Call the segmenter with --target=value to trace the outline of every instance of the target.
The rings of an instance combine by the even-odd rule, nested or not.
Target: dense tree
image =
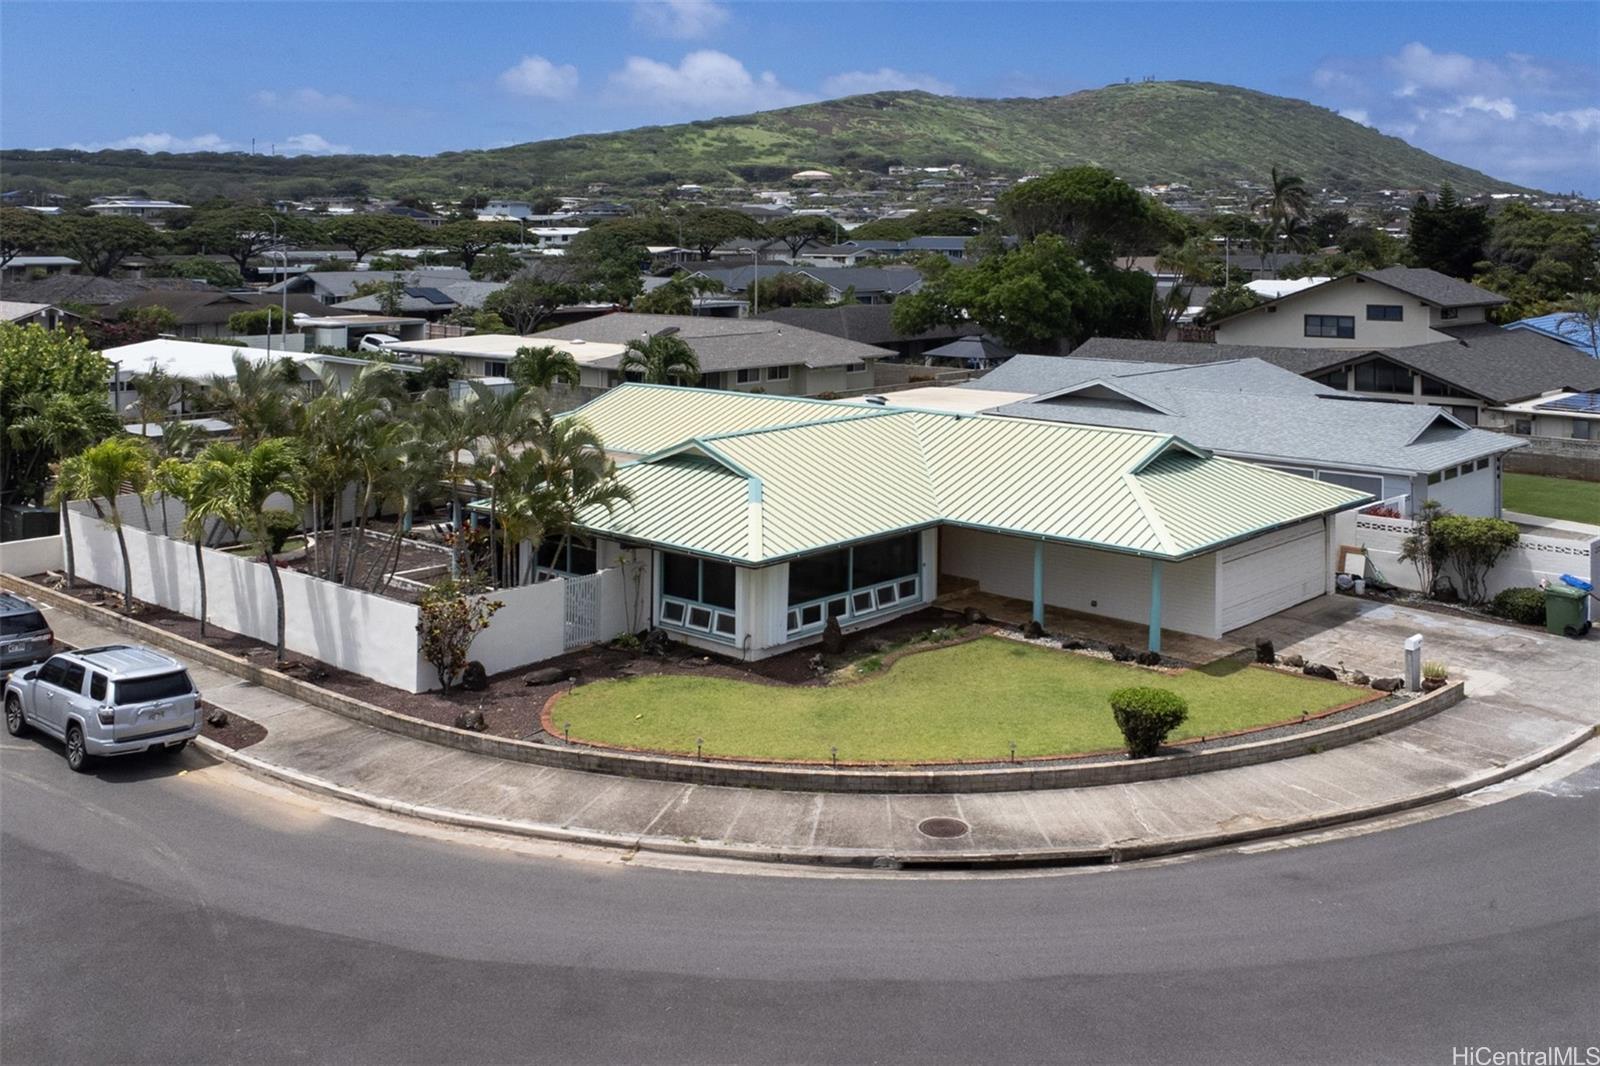
[[[1409,244],[1413,264],[1461,278],[1473,277],[1475,265],[1484,258],[1484,248],[1490,236],[1487,208],[1459,204],[1452,186],[1447,183],[1442,186],[1436,199],[1430,204],[1425,195],[1419,196],[1411,211]]]
[[[806,245],[813,243],[830,243],[837,240],[842,231],[836,222],[825,216],[804,215],[785,217],[766,224],[768,234],[782,242],[788,249],[791,257],[797,256]]]
[[[1205,304],[1201,319],[1201,324],[1209,324],[1259,305],[1262,301],[1258,295],[1241,283],[1234,283],[1215,290]]]
[[[829,286],[800,272],[781,272],[761,279],[758,288],[753,281],[748,297],[754,309],[786,307],[817,307],[826,306],[830,303]]]
[[[78,259],[83,270],[97,277],[110,276],[130,255],[151,253],[162,247],[163,239],[157,231],[138,219],[114,216],[68,216],[60,221],[65,244],[71,255]]]
[[[1005,220],[1024,242],[1045,234],[1057,235],[1078,248],[1081,256],[1092,261],[1109,262],[1114,258],[1158,248],[1183,238],[1172,215],[1104,168],[1079,165],[1019,184],[1001,195],[997,204]]]
[[[430,231],[427,236],[428,243],[445,249],[459,260],[462,266],[470,271],[479,256],[496,245],[514,243],[519,239],[519,227],[509,223],[486,223],[473,220],[462,220],[446,223]]]
[[[1325,247],[1339,243],[1341,236],[1351,227],[1351,219],[1345,211],[1330,210],[1317,213],[1309,219],[1308,226],[1313,240],[1318,247]]]
[[[533,332],[560,307],[582,302],[587,294],[580,286],[563,281],[555,281],[532,275],[517,278],[504,288],[489,295],[484,302],[484,309],[496,314],[518,335],[527,335]]]
[[[337,247],[350,249],[358,265],[370,252],[391,247],[412,247],[422,242],[423,234],[422,229],[410,220],[395,216],[375,214],[359,214],[340,217],[323,223],[321,229],[325,239]]]
[[[503,246],[495,246],[485,251],[477,256],[469,272],[473,279],[500,282],[510,281],[523,267],[523,262],[513,251]]]
[[[50,465],[117,430],[118,420],[106,402],[112,366],[92,347],[82,333],[0,322],[0,443],[0,464],[3,468],[3,501],[39,501]]]
[[[299,381],[297,366],[287,357],[256,361],[235,350],[232,356],[234,371],[232,375],[214,375],[205,385],[208,396],[207,403],[235,428],[243,443],[248,446],[266,438],[285,435],[292,430],[297,402],[291,390]]]
[[[759,250],[762,240],[767,239],[766,230],[760,222],[738,211],[729,209],[705,207],[692,209],[683,216],[681,225],[683,240],[688,247],[698,250],[702,259],[710,259],[713,249],[727,241],[748,240],[753,248]]]
[[[724,291],[723,283],[715,279],[680,271],[664,284],[647,292],[633,300],[632,309],[640,313],[685,315],[693,313],[696,299],[706,293]]]
[[[147,270],[147,275],[154,277],[171,277],[198,280],[225,289],[241,289],[244,284],[243,277],[237,268],[202,256],[192,256],[156,264]]]
[[[239,337],[275,334],[287,323],[280,307],[268,305],[259,308],[234,313],[229,317],[227,325],[230,335]]]
[[[667,384],[692,385],[697,383],[700,373],[697,357],[688,343],[676,335],[660,333],[628,341],[620,366],[623,376],[630,380],[638,380],[650,384]]]
[[[904,219],[876,219],[850,230],[847,239],[854,240],[907,241],[918,235],[909,223]]]
[[[54,219],[35,211],[12,207],[2,207],[0,211],[0,266],[4,266],[17,256],[55,251],[64,245],[64,236]]]
[[[178,234],[193,252],[224,254],[234,261],[241,275],[248,273],[250,261],[276,247],[280,241],[304,242],[316,239],[319,229],[315,223],[282,215],[271,208],[228,204],[197,209],[186,220]]]
[[[1512,203],[1493,216],[1484,255],[1492,267],[1506,267],[1523,271],[1533,271],[1542,263],[1562,265],[1570,270],[1572,290],[1593,287],[1596,270],[1596,256],[1594,238],[1586,219],[1569,213],[1559,214],[1539,210],[1526,204]]]
[[[517,384],[546,390],[558,381],[574,387],[578,385],[580,375],[578,363],[569,352],[549,345],[537,346],[525,346],[518,349],[508,367],[508,376]]]

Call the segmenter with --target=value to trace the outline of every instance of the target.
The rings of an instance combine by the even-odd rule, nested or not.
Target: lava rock
[[[206,717],[207,723],[216,728],[226,728],[230,723],[230,719],[227,713],[220,708],[213,708]]]
[[[1372,683],[1368,675],[1359,671],[1355,671],[1350,678],[1351,683],[1358,686],[1365,687]]]
[[[489,686],[487,673],[482,663],[475,660],[467,663],[461,678],[461,686],[465,691],[480,692],[485,691]]]
[[[537,686],[554,684],[569,679],[569,671],[559,667],[552,667],[539,668],[529,672],[523,679],[526,686]]]
[[[1159,653],[1152,651],[1146,651],[1141,653],[1137,656],[1135,661],[1140,665],[1147,666],[1156,666],[1160,664],[1162,659]]]
[[[987,619],[981,610],[974,607],[968,607],[962,613],[962,617],[964,624],[973,625],[986,623]]]
[[[1300,656],[1296,654],[1292,654],[1282,658],[1280,662],[1284,665],[1293,669],[1297,669],[1302,668],[1305,664],[1305,660]]]
[[[1404,686],[1403,678],[1380,678],[1372,680],[1370,684],[1373,689],[1379,691],[1392,693],[1400,690]]]
[[[1085,641],[1077,639],[1068,639],[1062,641],[1060,646],[1064,650],[1074,651],[1079,650],[1084,650],[1089,648],[1089,644]]]
[[[1310,663],[1304,663],[1302,670],[1303,675],[1329,680],[1337,680],[1337,674],[1332,668],[1324,664]]]
[[[1269,665],[1276,662],[1275,648],[1272,640],[1257,640],[1255,647],[1256,662]]]
[[[813,676],[821,677],[827,673],[827,668],[824,656],[820,654],[815,654],[808,661],[808,668]]]
[[[821,642],[824,653],[834,655],[842,653],[844,649],[844,636],[836,618],[829,617],[822,633]]]
[[[460,713],[455,718],[453,724],[455,728],[463,730],[482,732],[486,730],[486,724],[484,716],[480,709],[471,709]]]
[[[1117,643],[1111,645],[1108,649],[1114,660],[1120,662],[1132,661],[1135,657],[1135,652],[1125,644]]]
[[[1023,627],[1022,632],[1025,637],[1029,639],[1041,639],[1046,636],[1045,630],[1041,624],[1035,620],[1030,619]]]

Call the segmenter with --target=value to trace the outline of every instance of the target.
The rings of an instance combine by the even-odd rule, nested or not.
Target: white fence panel
[[[0,571],[17,576],[25,577],[63,568],[63,541],[58,535],[46,537],[9,541],[0,544]]]
[[[1600,538],[1590,540],[1524,535],[1493,569],[1488,579],[1488,594],[1492,595],[1506,588],[1537,586],[1541,580],[1559,582],[1563,572],[1594,582],[1600,574]],[[1414,591],[1420,588],[1413,565],[1400,559],[1402,544],[1415,526],[1410,520],[1386,518],[1346,511],[1336,515],[1336,540],[1339,545],[1365,548],[1369,561],[1389,584]]]
[[[488,627],[477,636],[469,652],[469,658],[481,662],[490,675],[560,655],[564,651],[563,620],[565,596],[564,582],[559,579],[514,588],[497,590],[488,594],[488,599],[500,601],[504,606],[493,616]],[[437,680],[429,667],[429,685]]]

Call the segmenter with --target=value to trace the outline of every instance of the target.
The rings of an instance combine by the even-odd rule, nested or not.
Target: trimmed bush
[[[1490,609],[1492,614],[1519,623],[1531,625],[1543,625],[1545,621],[1545,592],[1537,587],[1515,587],[1503,590],[1493,598]]]
[[[1168,735],[1186,720],[1188,709],[1186,701],[1174,693],[1165,690],[1146,687],[1132,687],[1112,691],[1109,699],[1117,725],[1123,736],[1131,759],[1154,756]]]

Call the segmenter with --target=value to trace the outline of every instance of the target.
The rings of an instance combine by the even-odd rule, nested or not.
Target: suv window
[[[58,656],[47,661],[38,673],[38,680],[61,688],[64,682],[66,661]]]
[[[59,683],[61,687],[72,693],[81,693],[86,670],[82,664],[68,661],[63,664],[63,680]]]
[[[29,609],[3,615],[0,615],[0,636],[11,637],[47,630],[48,626],[43,617],[38,611]]]
[[[115,687],[116,693],[115,704],[123,706],[193,694],[194,689],[189,677],[183,670],[172,673],[157,676],[117,681]]]
[[[89,696],[96,701],[102,701],[106,698],[107,686],[107,680],[106,675],[93,671],[90,675],[90,681]]]

